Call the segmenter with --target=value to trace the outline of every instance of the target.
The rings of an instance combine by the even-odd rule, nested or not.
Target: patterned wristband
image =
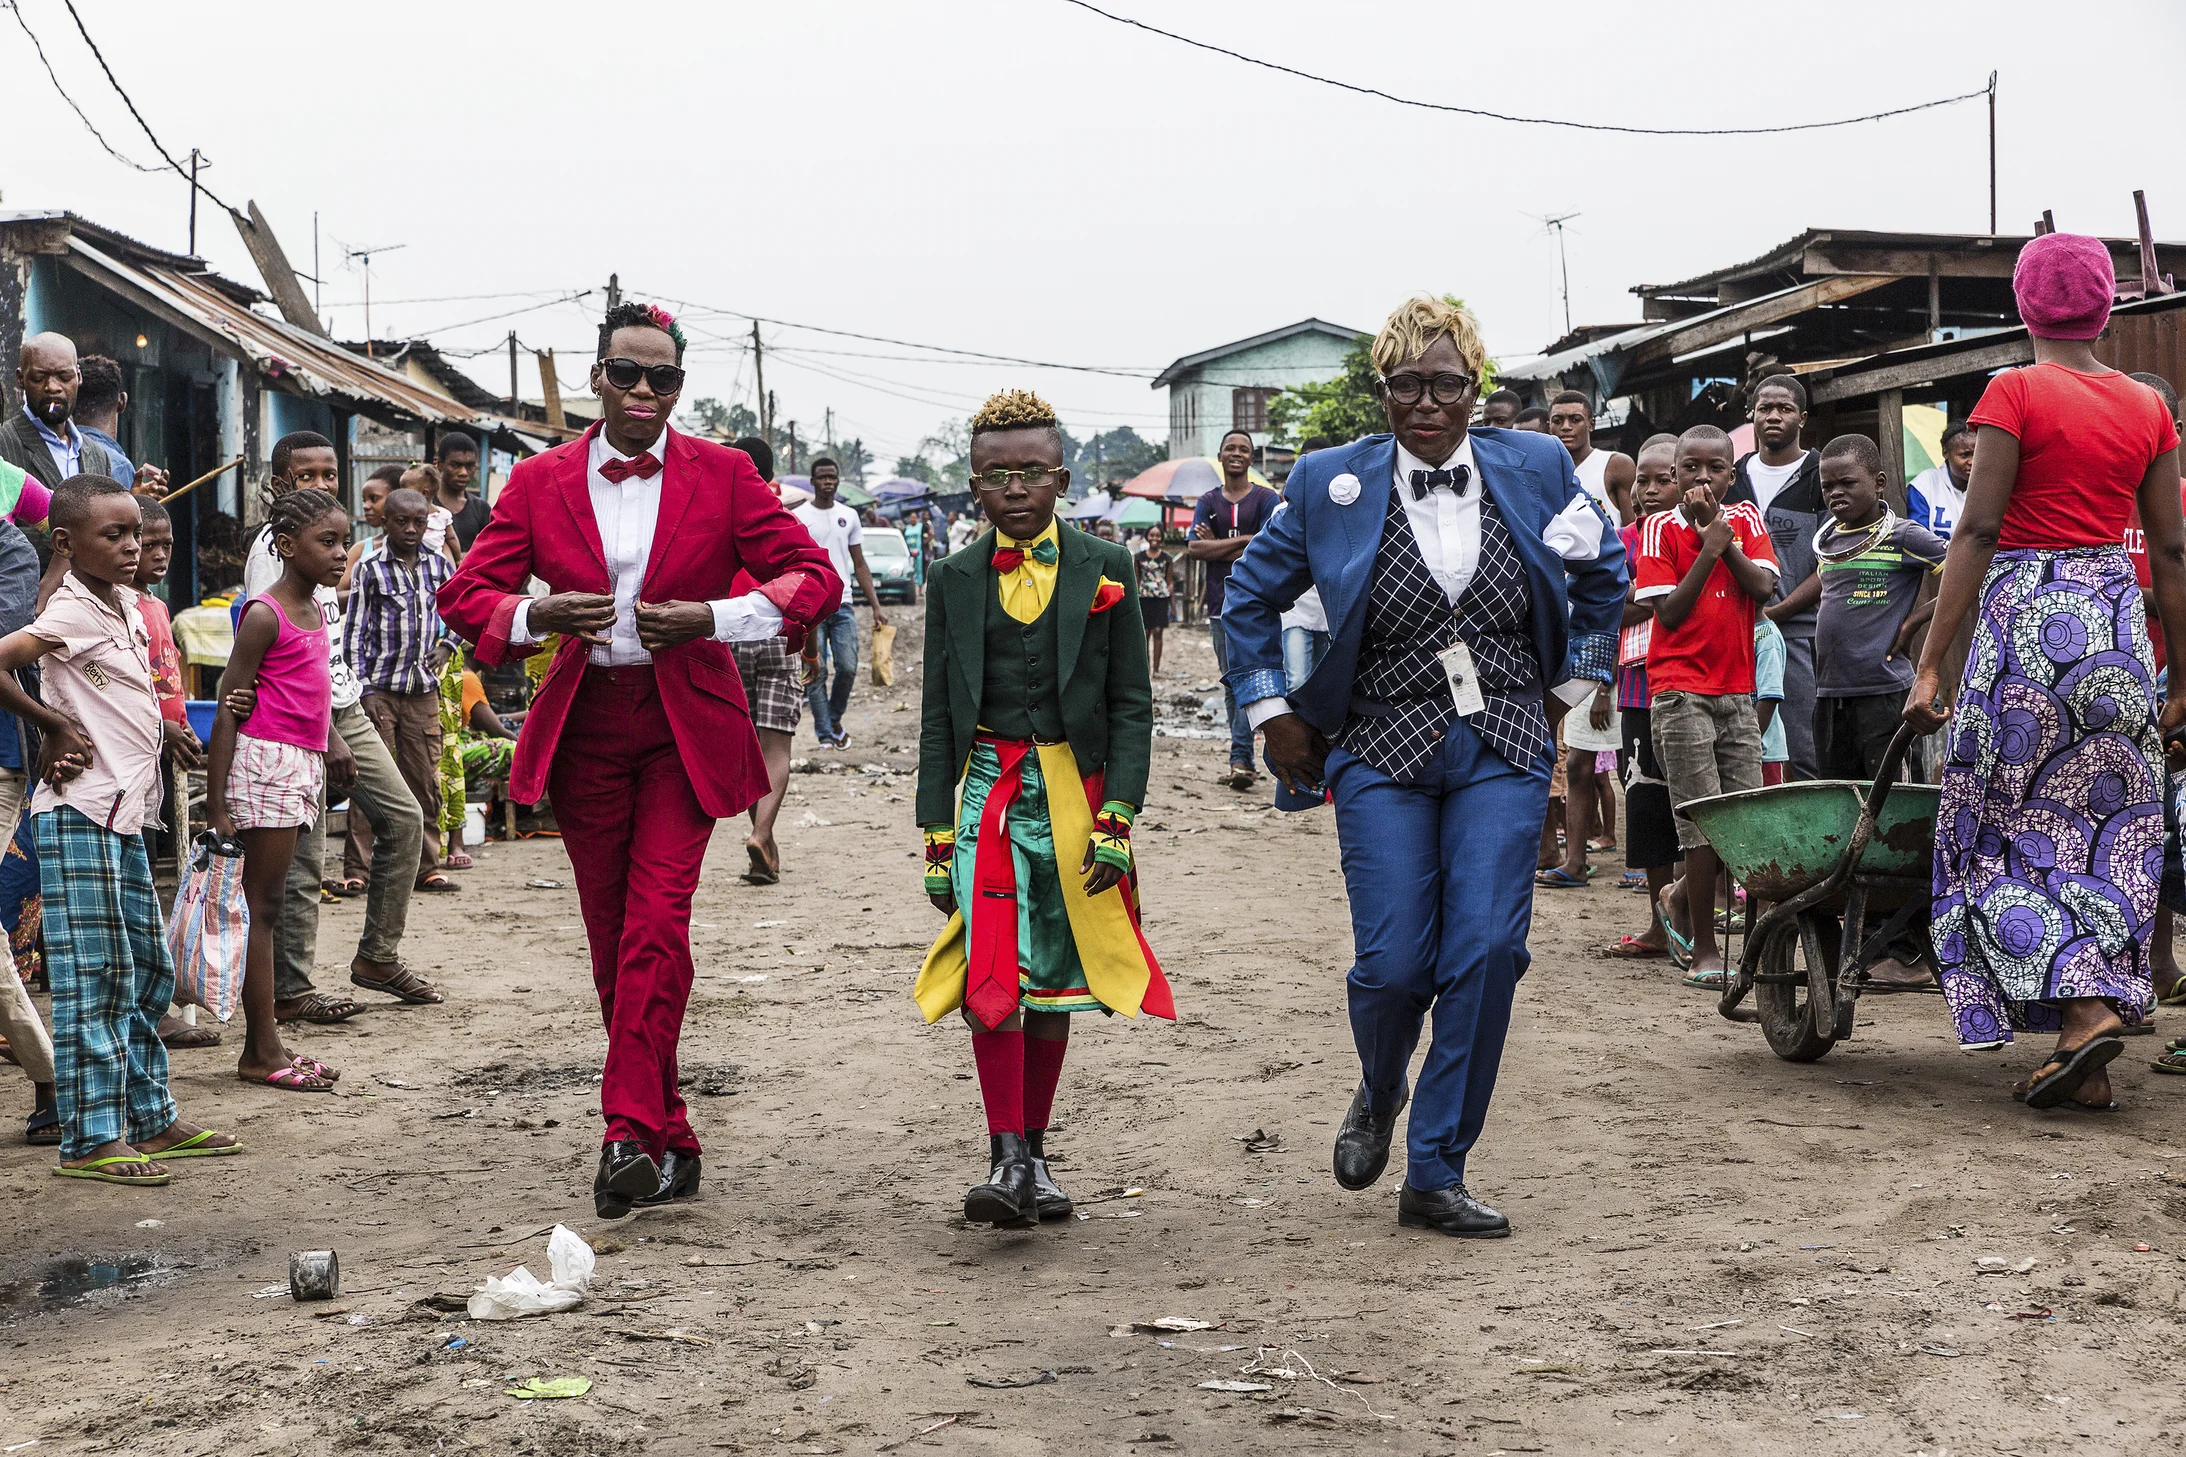
[[[924,830],[925,851],[924,888],[928,894],[952,894],[950,871],[956,837],[955,829],[929,827]]]
[[[1129,875],[1134,864],[1129,837],[1135,816],[1135,808],[1120,801],[1106,801],[1096,815],[1090,841],[1095,860]]]

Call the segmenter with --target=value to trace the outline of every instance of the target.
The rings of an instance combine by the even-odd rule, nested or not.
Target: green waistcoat
[[[981,725],[1001,738],[1055,742],[1066,737],[1060,707],[1058,672],[1057,616],[1054,599],[1033,623],[1020,623],[1001,606],[998,592],[990,582],[985,596],[983,685],[980,701]]]

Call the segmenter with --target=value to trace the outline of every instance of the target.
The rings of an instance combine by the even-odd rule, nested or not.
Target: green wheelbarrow
[[[1696,800],[1683,807],[1752,900],[1770,903],[1747,932],[1737,968],[1718,1006],[1725,1018],[1758,1021],[1772,1050],[1787,1061],[1814,1062],[1852,1033],[1855,1003],[1867,982],[1866,968],[1908,935],[1927,948],[1934,836],[1939,794],[1937,786],[1895,783],[1915,733],[1907,724],[1897,730],[1873,784],[1840,780],[1799,782]],[[1752,1012],[1740,1007],[1748,993],[1755,997]]]

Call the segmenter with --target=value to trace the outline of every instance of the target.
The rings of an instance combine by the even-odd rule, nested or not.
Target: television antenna
[[[366,348],[367,356],[371,357],[374,336],[372,332],[370,316],[371,260],[373,254],[400,250],[408,245],[400,243],[395,244],[359,247],[344,247],[345,261],[351,263],[361,263],[363,280],[363,298]]]
[[[1566,337],[1572,332],[1568,267],[1568,259],[1565,247],[1565,224],[1582,214],[1577,211],[1557,215],[1538,215],[1526,214],[1542,224],[1544,232],[1553,232],[1556,241],[1561,281],[1562,302]]]

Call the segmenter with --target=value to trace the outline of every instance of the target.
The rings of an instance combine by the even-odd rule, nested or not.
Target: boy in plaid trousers
[[[51,986],[57,1093],[63,1136],[56,1175],[131,1186],[166,1184],[165,1160],[239,1153],[237,1139],[183,1122],[167,1087],[167,1054],[156,1033],[175,983],[141,832],[158,818],[163,733],[146,629],[131,586],[140,554],[142,526],[138,503],[124,486],[103,476],[77,476],[55,490],[48,516],[53,546],[71,565],[46,607],[29,626],[0,640],[0,709],[36,724],[43,736],[33,803],[41,866],[47,972]],[[13,672],[44,658],[43,704],[17,686]]]

